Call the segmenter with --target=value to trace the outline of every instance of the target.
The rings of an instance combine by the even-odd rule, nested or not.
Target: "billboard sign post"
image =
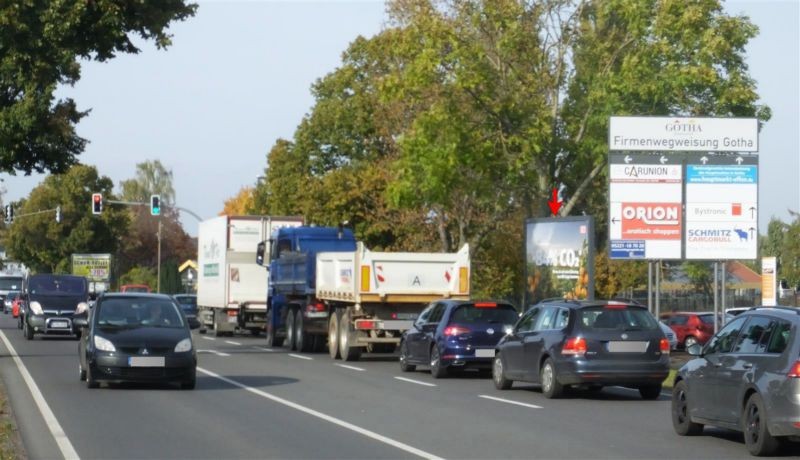
[[[611,116],[609,124],[609,151],[628,151],[687,152],[695,151],[706,152],[758,152],[758,120],[753,118],[657,117]]]
[[[525,251],[527,287],[526,294],[528,304],[534,304],[547,298],[560,297],[568,299],[594,299],[594,237],[593,218],[587,215],[579,217],[567,217],[528,219],[525,225]]]

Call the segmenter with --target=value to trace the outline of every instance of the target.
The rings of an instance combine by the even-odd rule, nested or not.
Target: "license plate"
[[[51,321],[50,324],[50,328],[68,328],[69,326],[69,322],[65,321]]]
[[[608,351],[614,353],[643,353],[647,350],[648,342],[636,341],[609,341],[607,347]]]
[[[230,323],[237,323],[237,317],[235,316],[229,316],[227,322]]]
[[[493,358],[495,355],[495,350],[493,349],[476,349],[475,352],[475,357],[482,358]]]
[[[128,357],[128,365],[131,367],[165,367],[165,357]]]

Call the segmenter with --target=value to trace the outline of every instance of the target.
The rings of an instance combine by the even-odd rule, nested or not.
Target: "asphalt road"
[[[19,355],[77,454],[82,458],[402,458],[431,457],[464,458],[750,458],[738,433],[708,428],[704,436],[683,439],[673,433],[669,416],[669,397],[643,402],[636,391],[613,388],[596,395],[577,393],[566,399],[547,400],[535,385],[515,385],[510,391],[496,391],[490,380],[471,373],[436,381],[424,370],[404,374],[391,356],[368,357],[357,363],[334,362],[325,354],[294,354],[281,348],[265,349],[263,339],[249,337],[217,338],[195,335],[195,346],[199,351],[198,387],[193,391],[184,391],[166,386],[126,385],[89,390],[78,378],[77,341],[38,337],[33,341],[26,341],[9,316],[0,315],[0,328]],[[0,340],[0,375],[5,381],[30,458],[61,458],[61,453],[5,345]]]

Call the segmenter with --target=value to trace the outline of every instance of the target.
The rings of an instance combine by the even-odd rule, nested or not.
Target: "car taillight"
[[[455,336],[463,334],[470,332],[470,329],[469,329],[462,327],[454,326],[450,326],[446,328],[445,327],[444,334],[446,336]]]
[[[665,338],[660,340],[660,350],[662,353],[669,354],[670,352],[670,341]]]
[[[497,304],[494,302],[479,302],[481,303],[476,303],[473,305],[477,308],[496,308]]]
[[[792,367],[787,376],[791,378],[800,378],[800,361],[797,361]]]
[[[236,317],[238,314],[237,310],[228,310],[227,312],[227,316],[230,317]]]
[[[580,337],[574,338],[568,338],[564,345],[562,349],[562,355],[567,355],[582,356],[586,353],[587,349],[587,344],[585,338]]]
[[[325,310],[325,305],[321,302],[315,302],[317,303],[307,305],[306,311],[309,312],[324,312]]]

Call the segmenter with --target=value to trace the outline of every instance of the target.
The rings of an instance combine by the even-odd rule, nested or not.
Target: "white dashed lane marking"
[[[346,365],[337,363],[336,366],[343,368],[359,371],[365,371],[365,369],[353,366]]]
[[[227,341],[226,339],[225,343],[233,345],[237,345],[237,346],[241,345],[241,343],[233,341]]]
[[[209,353],[214,354],[220,356],[226,357],[230,356],[230,354],[221,352],[215,350],[197,349],[198,353]]]
[[[306,356],[295,354],[289,354],[289,356],[296,358],[307,360],[313,360],[313,358]]]
[[[411,379],[402,377],[400,377],[394,376],[395,379],[403,381],[420,385],[432,387],[436,387],[438,385],[429,383]]]
[[[480,398],[506,403],[535,409],[541,409],[542,407],[537,405],[531,404],[510,400],[494,397],[487,395],[479,395]]]

